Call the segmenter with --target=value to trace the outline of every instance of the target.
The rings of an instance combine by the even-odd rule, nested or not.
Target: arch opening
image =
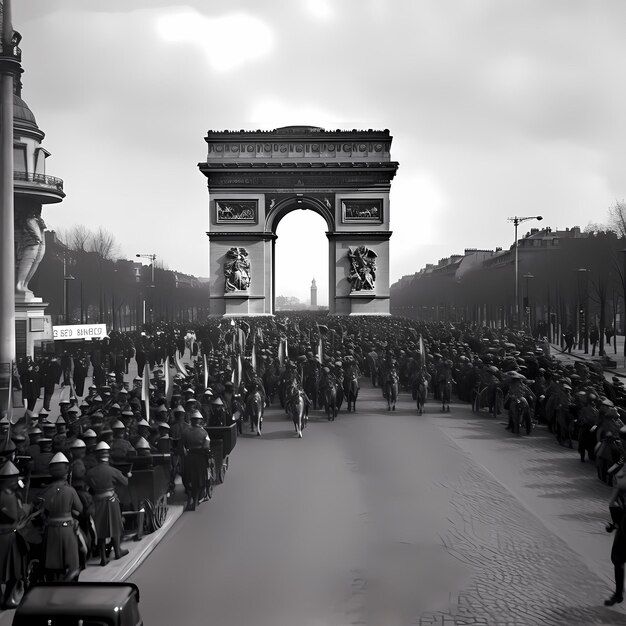
[[[274,242],[274,290],[273,311],[310,309],[315,310],[327,308],[329,301],[329,245],[326,233],[327,222],[318,212],[296,204],[284,211],[274,223],[276,238]],[[313,279],[315,283],[315,298],[311,291]]]

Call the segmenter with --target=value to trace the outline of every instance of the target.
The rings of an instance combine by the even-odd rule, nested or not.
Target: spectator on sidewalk
[[[595,326],[590,330],[589,340],[592,346],[592,356],[595,356],[595,353],[598,346],[599,338],[600,340],[599,330],[597,326]]]
[[[614,330],[612,326],[605,328],[605,333],[607,345],[611,345],[611,339],[614,335]]]
[[[569,329],[564,333],[563,337],[565,342],[565,347],[564,351],[566,351],[570,354],[575,342],[575,337],[571,329]]]

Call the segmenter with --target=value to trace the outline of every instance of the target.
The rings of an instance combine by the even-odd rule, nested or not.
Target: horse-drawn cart
[[[227,426],[221,426],[205,427],[211,441],[210,445],[211,455],[211,472],[212,478],[215,483],[223,483],[229,463],[229,456],[236,444],[237,438],[237,423],[233,422]]]
[[[149,456],[129,457],[125,462],[117,462],[113,464],[125,474],[131,473],[127,487],[121,487],[115,488],[119,496],[126,527],[126,519],[136,517],[136,526],[132,522],[128,525],[135,531],[137,540],[143,536],[161,528],[167,516],[170,480],[171,458],[169,454],[154,454]]]

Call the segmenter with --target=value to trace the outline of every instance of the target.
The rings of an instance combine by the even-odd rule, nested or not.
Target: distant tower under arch
[[[312,281],[310,291],[310,304],[311,308],[317,308],[317,288],[315,278],[313,278]]]

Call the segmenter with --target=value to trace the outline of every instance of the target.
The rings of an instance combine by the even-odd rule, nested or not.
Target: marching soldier
[[[183,446],[185,458],[183,473],[183,480],[187,491],[188,499],[186,510],[194,511],[199,503],[206,487],[208,458],[210,450],[210,440],[206,431],[201,424],[204,416],[196,409],[190,416],[191,426],[182,433],[181,442]]]
[[[116,468],[110,466],[110,446],[102,441],[96,447],[97,465],[87,471],[86,482],[91,489],[94,497],[94,519],[98,541],[98,547],[101,560],[99,565],[104,566],[109,562],[106,552],[106,541],[109,537],[117,560],[128,554],[128,550],[121,549],[120,545],[123,528],[122,518],[119,500],[115,491],[116,486],[127,486],[130,475],[125,476]]]
[[[7,609],[16,608],[21,598],[13,592],[17,591],[17,584],[24,577],[26,566],[26,558],[28,547],[18,530],[18,525],[24,516],[21,499],[18,494],[19,471],[11,461],[7,461],[0,469],[0,583],[5,584],[5,591],[2,598],[1,609]]]
[[[67,484],[67,480],[70,464],[64,454],[59,452],[52,459],[49,465],[49,471],[53,479],[52,483],[41,496],[45,523],[43,541],[43,565],[47,581],[77,581],[80,573],[80,544],[84,545],[84,539],[79,542],[78,531],[78,522],[75,518],[83,511],[83,505],[75,489]]]

